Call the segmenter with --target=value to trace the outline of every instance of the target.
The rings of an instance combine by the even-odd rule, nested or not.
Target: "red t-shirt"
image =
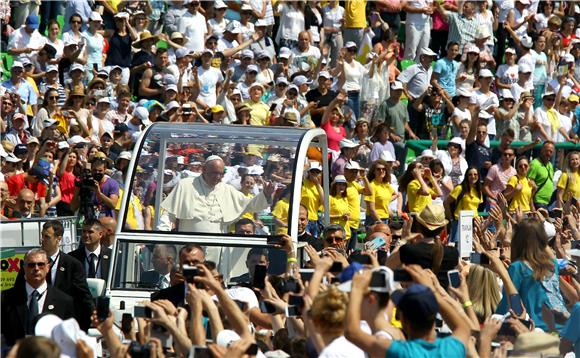
[[[61,201],[65,203],[70,204],[73,198],[75,190],[75,186],[76,176],[71,172],[64,172],[64,174],[60,177],[59,182],[59,186],[61,190]]]
[[[326,132],[328,143],[328,148],[335,151],[340,151],[340,147],[339,145],[340,141],[346,137],[346,131],[344,127],[339,127],[340,132],[336,132],[335,128],[330,124],[330,120],[320,127]]]
[[[8,178],[6,181],[9,191],[10,196],[17,196],[22,189],[27,188],[31,190],[35,193],[35,200],[45,197],[47,188],[46,185],[39,181],[35,184],[30,183],[26,183],[24,179],[25,173],[19,173],[21,174],[14,175]]]

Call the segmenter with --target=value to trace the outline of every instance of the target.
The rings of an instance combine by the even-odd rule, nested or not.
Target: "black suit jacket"
[[[160,275],[157,271],[151,270],[153,271],[146,271],[141,273],[140,284],[141,287],[145,286],[148,287],[157,289],[159,286]]]
[[[92,296],[87,285],[85,272],[83,266],[78,260],[71,256],[61,252],[58,261],[58,266],[56,269],[55,281],[51,285],[74,298],[74,303],[75,316],[81,328],[86,331],[89,329],[91,322],[91,315],[94,308],[94,304]],[[20,269],[15,283],[15,287],[24,286],[25,282],[24,275],[24,270]]]
[[[28,299],[25,286],[21,285],[18,287],[14,287],[6,291],[2,292],[1,319],[1,331],[5,338],[8,345],[14,345],[17,340],[25,337],[28,318]],[[43,315],[49,313],[54,314],[64,320],[73,317],[74,314],[72,297],[56,288],[48,286],[42,312]]]
[[[108,281],[109,270],[112,258],[112,250],[101,245],[101,249],[99,257],[99,261],[98,270],[97,274],[106,281]],[[88,272],[86,269],[85,263],[87,262],[87,259],[84,246],[70,252],[69,255],[73,257],[79,261],[82,265],[83,271],[85,274],[85,276],[88,276]]]
[[[158,291],[151,294],[151,301],[166,299],[170,301],[177,307],[184,307],[186,302],[185,301],[185,285],[183,282],[178,284]]]

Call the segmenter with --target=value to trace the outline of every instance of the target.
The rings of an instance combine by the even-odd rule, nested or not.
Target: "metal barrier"
[[[430,148],[432,144],[431,140],[422,140],[407,140],[405,143],[409,149],[411,149],[420,155],[423,150]],[[576,150],[580,150],[580,144],[576,144],[568,142],[563,143],[556,143],[555,145],[556,149]],[[531,144],[533,142],[515,141],[510,146],[517,148]],[[438,140],[438,149],[444,149],[447,147],[449,140]],[[495,141],[490,141],[490,147],[494,148],[498,147],[500,142],[497,140],[493,140]],[[543,144],[539,144],[534,147],[539,149]]]
[[[45,218],[37,218],[13,220],[0,221],[0,248],[4,249],[9,248],[18,250],[30,248],[39,247],[42,229],[45,222],[52,220],[57,220],[62,222],[64,228],[64,232],[61,244],[61,250],[66,253],[76,249],[78,244],[76,222],[77,216],[69,216],[67,217]]]

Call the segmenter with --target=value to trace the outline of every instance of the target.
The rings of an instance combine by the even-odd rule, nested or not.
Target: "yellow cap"
[[[213,113],[225,112],[224,111],[224,110],[223,106],[219,105],[215,105],[211,107],[212,114]]]

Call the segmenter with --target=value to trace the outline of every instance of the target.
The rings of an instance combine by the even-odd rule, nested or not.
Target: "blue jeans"
[[[347,104],[352,110],[357,120],[359,119],[360,113],[360,92],[350,91],[348,94]]]

